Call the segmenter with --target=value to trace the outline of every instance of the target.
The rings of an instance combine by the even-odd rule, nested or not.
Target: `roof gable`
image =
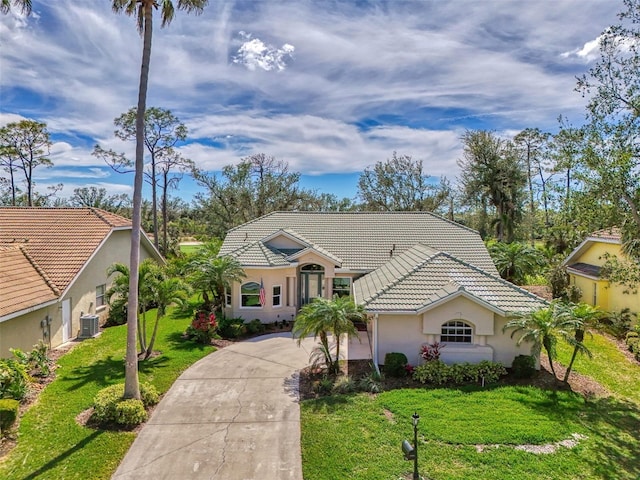
[[[273,212],[229,231],[220,250],[221,255],[229,254],[248,244],[261,240],[272,238],[280,232],[286,232],[307,243],[313,244],[315,249],[323,252],[332,258],[341,260],[342,268],[354,271],[371,271],[418,243],[426,244],[439,251],[445,251],[497,276],[497,271],[478,233],[468,228],[452,222],[430,212]]]

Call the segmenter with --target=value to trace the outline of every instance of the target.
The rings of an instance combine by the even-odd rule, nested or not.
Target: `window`
[[[472,327],[468,324],[459,320],[454,321],[450,321],[442,325],[440,342],[464,343],[472,343]]]
[[[260,284],[255,282],[249,282],[241,285],[241,306],[251,308],[261,308],[260,299]]]
[[[105,296],[106,286],[107,285],[104,284],[96,286],[96,309],[105,305]]]
[[[332,297],[336,295],[339,297],[349,296],[351,293],[351,278],[347,277],[334,277],[333,280],[333,284]]]
[[[231,307],[232,305],[232,297],[230,292],[226,290],[225,291],[225,306],[227,307]]]
[[[273,286],[272,303],[273,307],[277,307],[281,306],[282,287],[279,285],[275,285],[277,286]]]

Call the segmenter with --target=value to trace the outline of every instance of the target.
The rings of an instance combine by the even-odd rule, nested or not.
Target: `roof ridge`
[[[502,278],[502,277],[493,275],[485,271],[478,267],[456,257],[446,252],[439,251],[437,255],[434,255],[434,258],[441,255],[446,257],[452,260],[493,279],[498,281],[508,287],[519,291],[530,297],[541,300],[547,302],[545,299],[534,294],[529,291]],[[468,291],[466,287],[464,291]]]
[[[56,296],[60,296],[61,294],[60,290],[57,287],[49,278],[45,271],[41,268],[29,254],[22,244],[19,249],[23,254],[36,271],[43,279],[47,285],[53,292]]]

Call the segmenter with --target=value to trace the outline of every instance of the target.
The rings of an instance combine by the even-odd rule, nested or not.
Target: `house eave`
[[[62,294],[60,297],[46,302],[23,309],[0,317],[0,323],[11,320],[20,316],[25,315],[49,306],[59,302],[62,297]]]

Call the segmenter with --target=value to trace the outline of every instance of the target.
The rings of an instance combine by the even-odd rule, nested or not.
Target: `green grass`
[[[0,464],[0,479],[87,479],[96,480],[110,478],[134,439],[134,433],[94,430],[78,425],[75,420],[76,416],[91,406],[94,395],[105,386],[124,381],[124,358],[126,338],[126,326],[108,328],[97,338],[84,341],[60,359],[55,379],[41,394],[37,402],[23,417],[18,432],[18,445]],[[194,362],[211,352],[213,348],[185,341],[180,338],[191,318],[174,318],[169,315],[161,320],[155,349],[163,353],[140,364],[140,379],[154,385],[163,394],[181,373]],[[156,318],[153,311],[150,318]]]
[[[574,364],[573,370],[594,379],[606,388],[616,397],[631,400],[640,405],[640,364],[630,362],[608,338],[594,332],[593,336],[587,335],[584,343],[594,355],[591,359],[584,355],[579,355]],[[559,342],[557,347],[558,359],[564,366],[568,365],[572,352],[571,347],[563,342]]]
[[[400,446],[402,439],[412,439],[411,415],[415,410],[420,414],[419,461],[421,475],[436,479],[637,479],[640,475],[640,464],[637,460],[637,453],[640,449],[640,410],[637,405],[613,399],[586,401],[579,395],[563,391],[546,391],[531,387],[501,387],[493,389],[474,388],[460,389],[434,389],[396,390],[382,393],[376,397],[365,395],[342,396],[303,402],[301,410],[303,467],[305,480],[327,480],[348,478],[352,480],[400,479],[412,470],[412,462],[403,461]],[[573,432],[587,436],[573,449],[560,448],[554,453],[541,455],[515,450],[512,446],[525,443],[545,444],[567,439]],[[476,444],[501,445],[478,453]]]
[[[203,246],[199,245],[185,245],[181,244],[180,247],[180,251],[184,254],[190,254],[195,252]]]

